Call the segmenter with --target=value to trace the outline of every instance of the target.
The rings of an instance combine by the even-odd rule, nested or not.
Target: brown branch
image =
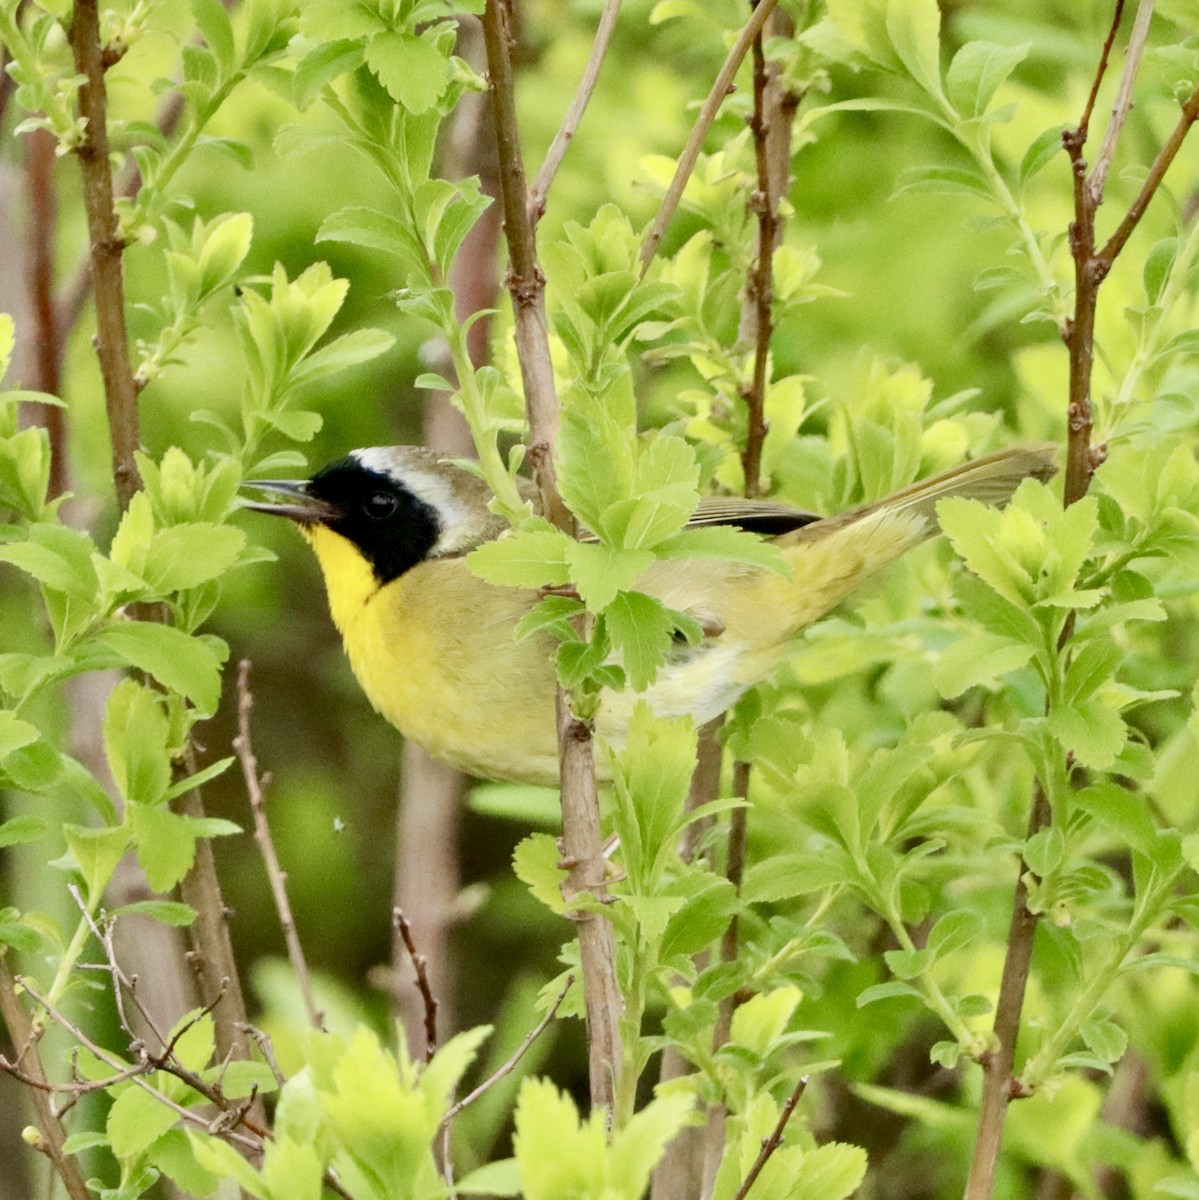
[[[260,776],[250,737],[250,716],[254,700],[248,683],[252,663],[244,658],[239,665],[237,686],[238,694],[238,733],[232,744],[242,769],[255,825],[255,839],[263,859],[276,909],[284,935],[290,962],[297,978],[310,1023],[317,1030],[324,1030],[324,1014],[315,1004],[308,968],[287,893],[287,874],[282,869],[270,830],[265,808],[265,790],[269,783],[269,776]]]
[[[1192,126],[1199,118],[1199,86],[1183,104],[1178,122],[1153,163],[1138,195],[1124,218],[1098,256],[1106,273],[1139,223]]]
[[[768,1160],[780,1146],[785,1128],[808,1084],[808,1076],[801,1076],[784,1105],[777,1122],[771,1134],[764,1142],[758,1155],[738,1190],[732,1200],[744,1200]]]
[[[444,1128],[458,1115],[506,1077],[512,1073],[534,1043],[554,1019],[570,988],[574,982],[574,975],[568,975],[554,1002],[534,1028],[530,1030],[512,1056],[490,1076],[448,1110],[441,1123]]]
[[[56,142],[54,135],[44,128],[31,131],[26,138],[24,168],[29,225],[26,279],[33,319],[33,375],[27,386],[55,396],[60,395],[63,336],[59,327],[53,293],[54,273],[54,247],[58,207],[53,178]],[[67,430],[65,409],[52,405],[40,406],[39,420],[47,432],[50,444],[50,472],[48,495],[53,499],[68,490]]]
[[[1089,126],[1102,82],[1106,75],[1112,49],[1121,23],[1125,0],[1116,0],[1113,19],[1103,46],[1096,71],[1078,127],[1083,142],[1085,143],[1089,130]]]
[[[8,968],[4,955],[0,953],[0,1014],[7,1028],[16,1056],[14,1066],[23,1073],[19,1077],[30,1086],[30,1096],[36,1113],[38,1137],[34,1148],[45,1154],[72,1200],[91,1200],[91,1195],[76,1160],[63,1152],[65,1133],[54,1110],[48,1082],[37,1051],[37,1036],[18,998],[15,981]]]
[[[741,326],[743,336],[754,343],[752,376],[741,392],[747,408],[746,444],[742,456],[745,495],[751,498],[759,495],[762,449],[767,430],[764,414],[773,323],[772,315],[773,255],[781,234],[780,203],[789,182],[791,124],[798,101],[783,89],[777,64],[767,61],[764,50],[765,28],[753,39],[753,112],[750,123],[754,142],[757,185],[749,200],[750,211],[757,219],[754,260],[747,281]]]
[[[91,272],[96,298],[96,346],[103,383],[112,445],[113,474],[119,506],[124,511],[141,484],[134,457],[139,444],[137,393],[129,357],[122,264],[124,245],[117,228],[107,127],[106,62],[99,35],[97,0],[77,0],[69,32],[77,72],[85,78],[79,92],[80,113],[86,118],[85,133],[75,150],[80,164],[89,235]]]
[[[528,452],[544,515],[560,528],[569,528],[572,520],[557,492],[553,458],[558,426],[557,396],[549,350],[544,299],[545,279],[537,260],[535,232],[528,213],[526,179],[516,117],[513,73],[511,62],[511,13],[508,0],[488,0],[482,19],[498,152],[501,200],[510,261],[507,282],[514,308],[516,345],[524,387],[529,427]]]
[[[732,89],[735,75],[755,39],[776,5],[777,0],[759,0],[749,20],[731,49],[702,107],[658,212],[642,243],[640,254],[643,277],[654,256],[678,205],[701,151],[706,135],[726,97]]]
[[[1015,1051],[1038,917],[1028,909],[1027,865],[1020,859],[1005,959],[993,1028],[994,1047],[982,1060],[984,1075],[978,1127],[973,1159],[963,1200],[990,1200],[1008,1103],[1019,1092],[1014,1080]],[[1038,785],[1030,815],[1028,834],[1029,839],[1049,824],[1051,816],[1044,790]]]
[[[562,529],[573,533],[573,519],[558,495],[553,460],[558,425],[557,398],[550,356],[544,304],[544,279],[537,262],[534,230],[529,218],[524,170],[515,113],[509,34],[511,12],[504,0],[488,0],[483,19],[500,169],[500,185],[510,263],[508,282],[515,310],[516,343],[524,385],[529,431],[529,453],[544,515]],[[605,894],[606,866],[602,851],[591,726],[573,714],[568,694],[559,686],[556,697],[564,855],[570,866],[565,890],[570,898],[586,891],[602,902]],[[588,1034],[590,1089],[593,1108],[605,1110],[611,1121],[619,1065],[622,1060],[619,1027],[624,1005],[617,981],[615,938],[610,922],[592,911],[577,916]]]
[[[425,1062],[431,1061],[437,1050],[437,1016],[438,1002],[432,991],[429,981],[425,956],[418,951],[412,936],[411,928],[402,910],[397,906],[393,911],[393,925],[403,942],[413,966],[417,987],[422,999],[424,1014],[425,1048]]]
[[[619,14],[621,0],[605,0],[588,61],[578,88],[562,124],[550,145],[530,191],[527,203],[530,224],[535,228],[545,210],[547,194],[555,176],[576,133],[595,87]]]
[[[1106,180],[1123,127],[1133,105],[1133,88],[1147,40],[1155,0],[1140,0],[1127,48],[1115,105],[1088,182],[1089,198],[1096,207],[1102,203]],[[1120,14],[1118,5],[1113,30],[1118,23]]]

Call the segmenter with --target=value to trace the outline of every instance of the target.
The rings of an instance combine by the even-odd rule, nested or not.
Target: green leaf
[[[938,958],[976,942],[981,933],[981,920],[976,912],[972,910],[963,909],[947,913],[938,920],[929,933],[926,945]]]
[[[558,1200],[570,1196],[586,1197],[597,1195],[597,1183],[605,1178],[605,1133],[600,1113],[580,1126],[578,1111],[572,1099],[548,1080],[526,1079],[521,1086],[516,1104],[514,1146],[525,1200]]]
[[[996,91],[1028,53],[1030,45],[1004,46],[982,41],[967,42],[955,55],[946,74],[947,93],[950,101],[961,115],[968,119],[980,116],[987,110]]]
[[[675,1091],[661,1094],[629,1119],[621,1130],[614,1133],[608,1155],[608,1194],[636,1198],[646,1194],[652,1172],[661,1159],[666,1147],[677,1135],[690,1115],[695,1103],[694,1097],[685,1092]]]
[[[895,52],[915,81],[931,95],[941,95],[940,48],[940,11],[936,0],[888,0],[886,8],[886,29]]]
[[[1072,800],[1074,804],[1119,835],[1129,846],[1150,858],[1154,857],[1158,836],[1158,831],[1143,796],[1114,782],[1106,781],[1084,788],[1074,794]]]
[[[170,734],[167,716],[160,696],[132,679],[123,679],[110,693],[103,727],[105,748],[110,770],[119,791],[126,800],[139,805],[151,805],[161,802],[170,784],[171,770],[168,742]]]
[[[236,562],[246,543],[246,536],[242,531],[231,526],[199,522],[191,522],[168,527],[157,532],[150,541],[138,572],[158,595],[166,595],[198,586],[223,574]]]
[[[640,575],[653,562],[653,554],[647,550],[627,550],[603,544],[567,541],[565,548],[565,559],[569,569],[569,577],[590,611],[599,613],[611,604],[619,591],[632,589]]]
[[[399,258],[411,269],[422,270],[422,248],[411,228],[395,217],[363,207],[349,206],[329,215],[322,223],[314,241],[336,240],[392,254]]]
[[[1062,141],[1063,126],[1053,126],[1037,136],[1027,149],[1020,164],[1019,173],[1021,187],[1025,187],[1052,160],[1060,156],[1064,162],[1066,158]]]
[[[395,342],[394,336],[382,330],[373,328],[362,328],[340,336],[307,356],[303,363],[294,370],[291,377],[294,385],[308,385],[349,368],[370,361],[391,349]]]
[[[505,1197],[519,1197],[521,1193],[521,1179],[516,1159],[510,1158],[490,1162],[468,1173],[455,1183],[456,1190],[463,1195],[483,1195]]]
[[[802,998],[800,988],[789,985],[756,994],[735,1009],[730,1034],[731,1041],[761,1057],[765,1057],[780,1037]]]
[[[83,878],[89,904],[98,901],[108,884],[117,865],[130,845],[130,831],[125,828],[93,828],[67,824],[62,827],[68,847]]]
[[[151,888],[157,892],[168,892],[177,885],[194,863],[197,832],[189,819],[162,806],[137,805],[129,809],[128,818],[139,861]]]
[[[1092,698],[1053,708],[1048,717],[1048,727],[1066,750],[1071,751],[1081,765],[1098,770],[1108,770],[1127,740],[1128,730],[1120,714],[1099,700]]]
[[[846,1200],[859,1186],[865,1177],[867,1166],[867,1154],[861,1147],[831,1141],[804,1153],[801,1167],[794,1179],[792,1195],[807,1200]]]
[[[331,41],[323,42],[297,64],[293,79],[293,90],[296,106],[300,111],[306,110],[326,84],[334,79],[355,69],[364,61],[364,41],[356,38],[339,37]]]
[[[202,715],[211,715],[217,708],[220,698],[220,668],[228,653],[227,646],[217,638],[192,636],[170,626],[140,621],[128,621],[109,626],[97,632],[95,639],[111,648],[133,666],[151,675],[165,686],[179,692],[191,701]]]
[[[139,1086],[131,1086],[118,1095],[109,1112],[106,1126],[110,1147],[118,1159],[127,1160],[135,1158],[145,1151],[180,1119],[178,1114]]]
[[[167,925],[175,927],[184,927],[190,925],[196,917],[196,910],[190,906],[181,902],[162,900],[140,900],[123,905],[111,911],[109,915],[115,917],[126,914],[141,914]]]
[[[34,816],[19,816],[0,823],[0,848],[32,842],[44,835],[48,828],[46,822]]]
[[[1143,267],[1143,277],[1148,303],[1153,306],[1158,303],[1173,266],[1177,254],[1178,246],[1177,238],[1172,237],[1160,240],[1154,244],[1146,256]]]
[[[166,1175],[182,1192],[199,1197],[212,1197],[217,1190],[218,1178],[198,1165],[187,1134],[181,1129],[174,1129],[163,1135],[153,1144],[148,1153],[148,1161]]]
[[[1107,1063],[1114,1064],[1123,1056],[1128,1044],[1128,1035],[1125,1030],[1109,1019],[1095,1019],[1085,1022],[1079,1029],[1079,1033],[1087,1047],[1099,1058]]]
[[[917,999],[923,1001],[923,995],[911,985],[897,980],[893,980],[866,988],[858,994],[856,1001],[856,1007],[861,1008],[881,1000],[900,997]]]
[[[566,871],[558,865],[562,855],[555,838],[549,834],[531,834],[518,843],[513,853],[513,869],[515,874],[530,890],[533,896],[556,914],[563,914],[566,909],[561,887],[566,878]]]
[[[38,741],[40,735],[36,726],[15,716],[12,711],[0,711],[0,760],[9,753]]]
[[[642,692],[653,682],[659,669],[666,660],[673,643],[674,620],[669,610],[656,598],[637,592],[621,591],[605,610],[607,630],[613,650],[618,655],[627,674],[630,686],[637,692]]]
[[[395,101],[411,113],[422,113],[436,104],[445,90],[447,82],[447,61],[432,37],[385,31],[372,38],[366,48],[366,62]]]
[[[883,957],[888,967],[899,979],[904,980],[915,978],[930,968],[936,955],[930,947],[922,950],[893,950],[885,951]]]
[[[22,953],[35,953],[42,947],[43,937],[38,931],[20,920],[20,915],[17,909],[8,907],[0,909],[0,945],[6,945]]]
[[[516,587],[535,588],[545,586],[562,586],[568,582],[567,555],[572,539],[546,522],[535,519],[522,528],[479,547],[467,556],[467,565],[476,575],[490,583]]]
[[[1033,657],[1035,650],[1033,646],[991,633],[977,633],[954,642],[939,654],[936,660],[933,674],[938,690],[945,699],[953,699],[972,687],[984,683],[989,683],[1023,666]]]

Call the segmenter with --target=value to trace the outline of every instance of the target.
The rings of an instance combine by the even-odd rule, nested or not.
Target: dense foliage
[[[0,1011],[6,1024],[0,1154],[43,1150],[52,1183],[30,1153],[0,1194],[213,1195],[371,1200],[473,1194],[636,1200],[639,1196],[835,1200],[845,1197],[1199,1196],[1197,573],[1199,569],[1199,187],[1192,141],[1173,162],[1160,156],[1199,116],[1199,20],[1189,0],[1114,6],[1026,0],[782,0],[715,117],[671,223],[653,231],[698,107],[752,11],[747,3],[625,0],[594,96],[535,222],[560,415],[555,461],[562,500],[598,540],[582,543],[525,504],[527,357],[506,295],[484,295],[500,245],[477,236],[495,215],[495,177],[513,155],[472,107],[487,84],[472,0],[272,0],[1,3],[3,170],[26,179],[26,214],[7,218],[4,291],[0,330],[0,630]],[[511,784],[473,787],[457,843],[416,847],[463,881],[440,974],[457,1023],[426,1058],[393,1022],[395,993],[413,987],[392,954],[391,851],[400,741],[358,694],[324,611],[315,565],[292,533],[237,509],[243,479],[302,475],[352,447],[421,440],[426,404],[450,394],[511,533],[472,556],[478,575],[504,585],[553,588],[520,631],[557,634],[559,679],[584,719],[604,688],[642,692],[697,622],[634,589],[655,558],[734,559],[785,573],[777,554],[748,532],[683,529],[701,493],[770,494],[819,513],[842,511],[1002,445],[1058,442],[1065,481],[1025,483],[1003,512],[960,498],[941,503],[942,540],[914,551],[858,602],[808,631],[782,675],[743,699],[716,735],[637,707],[627,745],[595,748],[612,765],[602,830],[620,837],[602,898],[565,891],[555,793]],[[602,6],[519,4],[515,109],[531,178],[576,92]],[[580,921],[610,924],[620,999],[609,1111],[588,1110]],[[261,784],[253,758],[273,775],[265,804],[313,981],[316,1030],[284,946],[247,796]],[[230,659],[254,659],[251,731]],[[724,767],[694,776],[698,741],[717,736]],[[225,904],[238,969],[223,970]]]

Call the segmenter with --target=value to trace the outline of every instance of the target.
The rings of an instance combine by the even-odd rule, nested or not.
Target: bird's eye
[[[376,492],[367,498],[364,507],[368,516],[376,520],[384,520],[395,513],[398,503],[397,499],[393,494],[386,492]]]

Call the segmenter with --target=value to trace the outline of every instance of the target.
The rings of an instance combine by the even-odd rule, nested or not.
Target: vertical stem
[[[25,160],[26,203],[29,215],[28,255],[26,272],[30,306],[33,316],[32,363],[34,370],[28,385],[47,394],[59,395],[61,388],[62,331],[59,327],[54,297],[54,241],[57,222],[57,200],[53,179],[53,169],[56,157],[54,136],[46,129],[36,129],[27,134]],[[46,405],[39,417],[50,438],[50,464],[49,497],[54,498],[68,489],[66,442],[66,413],[61,407]]]
[[[517,126],[510,52],[511,12],[505,0],[488,0],[483,19],[499,160],[500,188],[510,263],[507,281],[515,310],[515,337],[524,385],[530,436],[529,452],[544,514],[560,528],[573,532],[573,520],[557,492],[553,459],[558,423],[557,398],[550,356],[544,304],[544,277],[537,263],[535,237],[529,216],[524,169]],[[566,891],[573,896],[585,891],[603,902],[606,866],[602,851],[591,725],[573,714],[569,694],[559,686],[556,701],[560,770],[564,858],[570,865]],[[616,975],[615,937],[611,923],[598,913],[580,913],[578,923],[589,1048],[590,1091],[593,1108],[604,1110],[611,1122],[621,1053],[619,1026],[624,1007]]]
[[[88,225],[91,268],[97,320],[96,346],[104,388],[112,445],[113,475],[119,504],[123,511],[141,484],[133,455],[139,444],[137,394],[128,353],[122,261],[124,245],[117,228],[107,129],[107,102],[104,75],[107,66],[99,38],[97,0],[77,0],[69,34],[77,71],[86,79],[79,91],[80,110],[87,122],[84,136],[75,151],[81,164],[84,203]]]
[[[1038,917],[1027,908],[1026,865],[1021,858],[1014,895],[1007,950],[1000,986],[993,1032],[996,1046],[983,1060],[984,1081],[973,1160],[965,1192],[965,1200],[990,1200],[1008,1102],[1013,1098],[1015,1051]],[[1038,786],[1030,815],[1029,838],[1049,823],[1050,813],[1044,790]]]

